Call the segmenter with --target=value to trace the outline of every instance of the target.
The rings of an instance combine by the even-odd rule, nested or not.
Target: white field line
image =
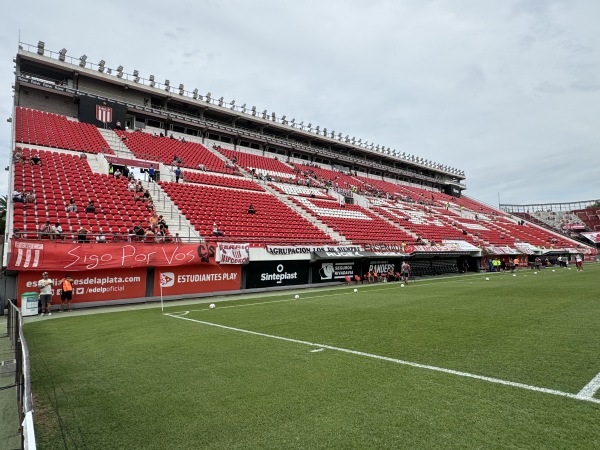
[[[600,373],[598,373],[577,395],[584,398],[592,398],[600,388]]]
[[[327,349],[349,354],[380,360],[407,366],[469,378],[512,387],[569,398],[584,401],[600,404],[600,400],[587,395],[574,394],[547,388],[538,387],[521,383],[504,380],[455,370],[408,361],[359,351],[301,340],[279,336],[232,327],[210,322],[165,313],[164,315],[170,317],[228,330],[299,344],[323,349]]]
[[[360,290],[359,293],[349,292],[341,292],[329,294],[308,296],[303,296],[299,299],[292,298],[268,301],[226,306],[219,306],[219,309],[246,307],[251,306],[285,302],[294,301],[315,299],[319,298],[332,297],[346,295],[356,295],[360,294]],[[434,284],[441,284],[455,282],[459,281],[455,279],[451,280],[432,282],[421,282],[417,284],[410,283],[411,286],[424,286]],[[367,288],[372,287],[378,287],[377,292],[385,290],[400,289],[399,284],[386,287],[379,287],[382,285],[366,285],[361,287]],[[185,313],[207,311],[211,309],[207,307],[208,308],[196,309],[170,313],[175,315]]]

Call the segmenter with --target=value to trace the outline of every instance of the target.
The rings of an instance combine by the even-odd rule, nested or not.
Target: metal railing
[[[31,450],[36,448],[35,436],[33,422],[33,408],[31,387],[30,366],[30,361],[28,347],[22,331],[23,323],[21,314],[15,303],[9,299],[8,304],[7,332],[10,338],[12,346],[15,352],[15,383],[17,398],[22,448]]]

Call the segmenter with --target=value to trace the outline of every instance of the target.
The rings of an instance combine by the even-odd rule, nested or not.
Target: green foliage
[[[587,209],[591,209],[600,208],[600,200],[597,201],[591,205],[586,208]]]
[[[166,312],[189,311],[184,320],[162,315],[159,308],[101,314],[65,314],[25,325],[32,361],[36,430],[39,448],[207,448],[211,449],[302,448],[597,448],[600,442],[600,405],[327,349],[311,353],[317,347],[224,329],[194,321],[201,321],[405,360],[577,394],[600,370],[600,336],[598,332],[600,265],[587,264],[583,273],[565,269],[542,269],[537,276],[530,270],[521,270],[515,278],[509,274],[488,274],[420,281],[402,288],[396,283],[356,286],[302,291],[300,300],[293,300],[294,293],[249,296],[233,301],[210,300],[218,305],[210,311],[206,304],[167,307]]]

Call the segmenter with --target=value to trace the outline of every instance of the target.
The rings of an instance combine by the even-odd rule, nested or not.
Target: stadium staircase
[[[151,194],[154,203],[156,214],[163,217],[168,226],[169,234],[173,236],[178,233],[183,242],[196,241],[204,242],[204,238],[198,233],[194,227],[164,190],[159,183],[151,182],[145,179],[142,184]]]
[[[119,136],[111,129],[98,128],[98,130],[110,148],[118,157],[130,159],[136,159],[135,156],[123,142]]]

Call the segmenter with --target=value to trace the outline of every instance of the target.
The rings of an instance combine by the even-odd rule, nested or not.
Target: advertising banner
[[[249,244],[222,243],[218,243],[217,250],[217,260],[222,264],[238,264],[236,265],[247,264],[249,261]]]
[[[266,249],[270,254],[277,255],[309,254],[315,252],[356,252],[362,249],[358,246],[318,246],[288,246],[266,245]]]
[[[64,243],[60,241],[31,241],[13,240],[11,246],[11,253],[8,265],[8,270],[49,270],[67,270],[71,272],[104,269],[116,269],[138,267],[151,267],[189,265],[207,262],[214,254],[205,251],[204,244],[196,244],[154,243],[126,242],[98,244],[94,243]]]
[[[169,296],[187,294],[195,294],[236,290],[240,290],[241,286],[241,266],[228,264],[223,266],[215,264],[202,264],[204,265],[182,266],[178,266],[161,269],[157,269],[154,281],[154,295],[158,295],[162,286],[162,295]]]
[[[307,261],[274,261],[270,262],[252,262],[247,266],[246,277],[246,288],[258,288],[307,284],[309,279],[309,265]]]
[[[53,304],[60,304],[61,287],[58,282],[68,273],[72,278],[73,296],[72,303],[105,301],[144,297],[146,293],[146,268],[134,268],[132,269],[110,270],[96,270],[92,272],[67,272],[63,270],[48,270],[49,278],[54,281],[53,292]],[[21,271],[17,278],[17,287],[18,299],[23,292],[38,292],[37,283],[42,277],[43,271]]]
[[[360,270],[359,261],[345,260],[347,261],[318,261],[313,266],[313,272],[312,281],[316,283],[338,281],[344,281],[347,275],[348,276],[353,279],[354,274],[361,275]]]

